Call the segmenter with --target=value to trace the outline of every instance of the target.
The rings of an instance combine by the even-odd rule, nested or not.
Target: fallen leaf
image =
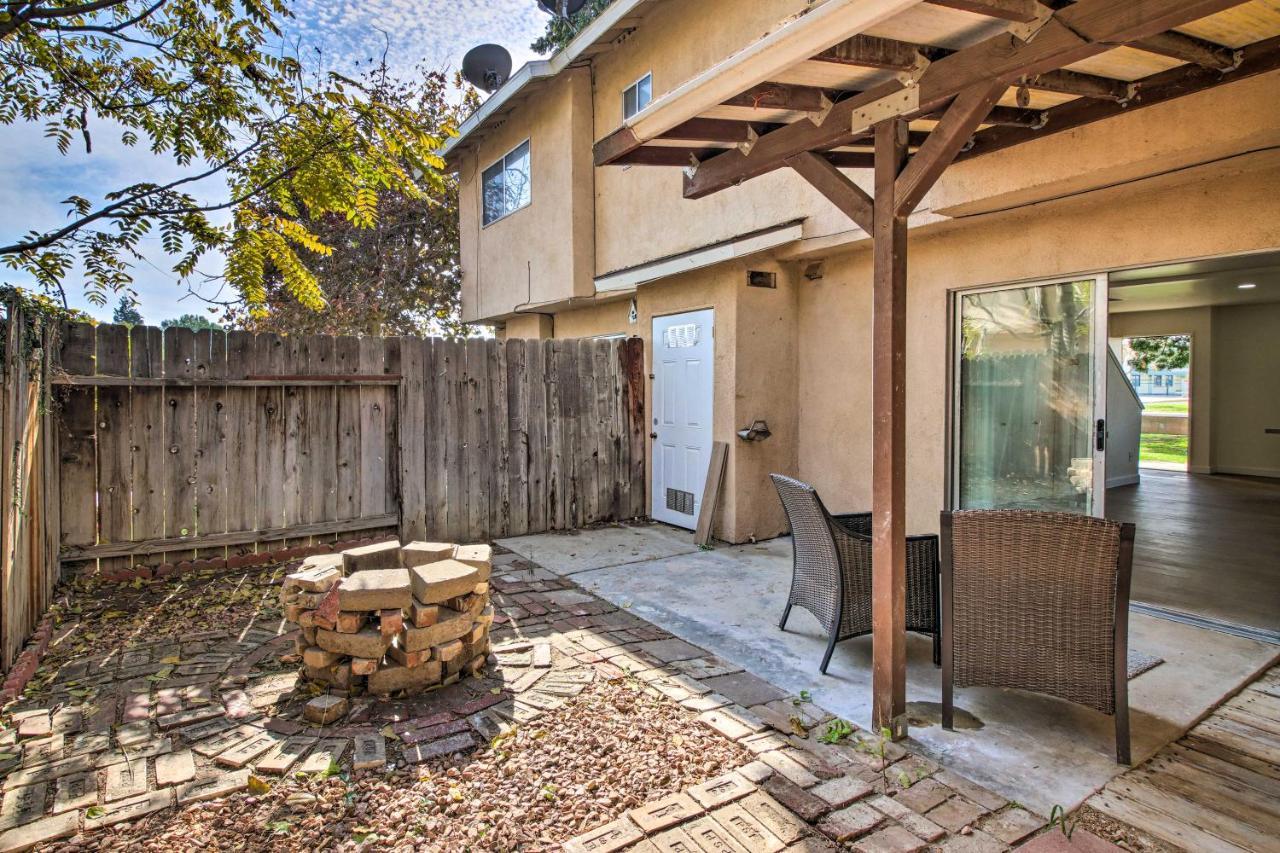
[[[270,784],[261,778],[255,775],[249,775],[247,786],[250,793],[258,795],[264,795],[270,792],[271,788]]]

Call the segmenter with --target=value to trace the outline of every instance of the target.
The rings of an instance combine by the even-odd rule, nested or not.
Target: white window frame
[[[482,229],[492,225],[531,205],[532,201],[532,151],[531,138],[527,137],[480,171],[480,209],[482,225]],[[502,174],[508,172],[507,159],[516,151],[528,145],[528,200],[516,207],[506,210],[490,221],[485,221],[486,210],[485,175],[496,165],[502,164]]]
[[[639,113],[652,102],[653,96],[653,75],[651,70],[624,88],[622,92],[622,113],[624,122],[635,115]],[[639,85],[648,79],[649,89],[649,99],[643,106],[639,105]],[[633,90],[636,90],[636,97],[637,107],[636,111],[628,115],[626,103],[627,99],[627,93]]]

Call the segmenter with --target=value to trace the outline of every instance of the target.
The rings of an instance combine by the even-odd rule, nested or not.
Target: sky
[[[349,71],[356,63],[379,57],[385,48],[390,66],[405,73],[421,62],[433,68],[457,69],[466,50],[485,41],[501,44],[512,53],[515,68],[536,57],[528,47],[544,30],[546,19],[534,0],[295,0],[290,4],[296,17],[287,23],[289,38],[298,40],[304,55],[318,48],[327,67]],[[8,243],[33,230],[44,231],[63,223],[67,208],[59,202],[74,193],[100,200],[101,194],[143,180],[161,182],[180,176],[184,172],[169,160],[152,156],[140,148],[126,148],[104,127],[94,134],[93,154],[74,144],[66,156],[60,155],[38,125],[0,125],[0,151],[4,151],[4,175],[0,182],[0,243]],[[152,324],[186,313],[205,313],[206,304],[189,294],[171,270],[174,259],[162,253],[156,238],[144,241],[146,260],[134,265],[133,273],[143,319]],[[107,321],[120,297],[112,295],[106,307],[90,305],[75,278],[67,279],[68,303]],[[33,283],[24,275],[0,265],[0,283],[31,287]],[[202,272],[217,273],[221,263],[214,257],[200,264]],[[201,294],[211,298],[229,298],[212,287],[201,285]],[[209,196],[216,197],[222,189],[217,180],[206,183]]]

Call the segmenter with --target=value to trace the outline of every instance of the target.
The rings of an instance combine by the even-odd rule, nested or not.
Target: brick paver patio
[[[175,835],[174,822],[208,804],[280,800],[277,810],[316,811],[315,777],[372,780],[391,790],[430,778],[481,778],[505,753],[504,738],[540,738],[543,721],[566,720],[623,687],[661,707],[665,738],[708,755],[702,766],[656,773],[632,787],[651,791],[647,799],[597,803],[581,815],[557,816],[554,790],[543,834],[516,844],[500,833],[467,841],[442,839],[434,816],[405,836],[403,827],[381,828],[404,849],[504,849],[750,851],[856,849],[868,851],[1004,851],[1041,831],[1045,821],[1006,799],[864,731],[824,738],[833,717],[803,697],[796,697],[584,591],[573,583],[514,555],[498,553],[491,583],[497,612],[490,665],[480,676],[409,701],[352,697],[350,714],[330,726],[308,725],[300,713],[308,695],[297,684],[292,633],[272,603],[283,567],[224,574],[209,583],[262,595],[239,593],[245,607],[226,613],[223,627],[155,624],[121,638],[100,624],[184,600],[175,580],[101,590],[97,609],[76,614],[75,600],[27,696],[10,708],[12,727],[4,731],[0,852],[59,841],[85,848]],[[377,816],[317,815],[320,834],[330,846],[354,848],[379,836]],[[290,834],[302,822],[278,821],[270,847],[311,846]],[[615,757],[585,755],[587,767],[606,768]],[[522,821],[508,813],[493,820]]]

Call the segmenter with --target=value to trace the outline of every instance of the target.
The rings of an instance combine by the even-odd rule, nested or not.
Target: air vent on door
[[[666,505],[667,509],[684,514],[692,516],[694,513],[694,496],[691,492],[670,488],[666,488]]]

